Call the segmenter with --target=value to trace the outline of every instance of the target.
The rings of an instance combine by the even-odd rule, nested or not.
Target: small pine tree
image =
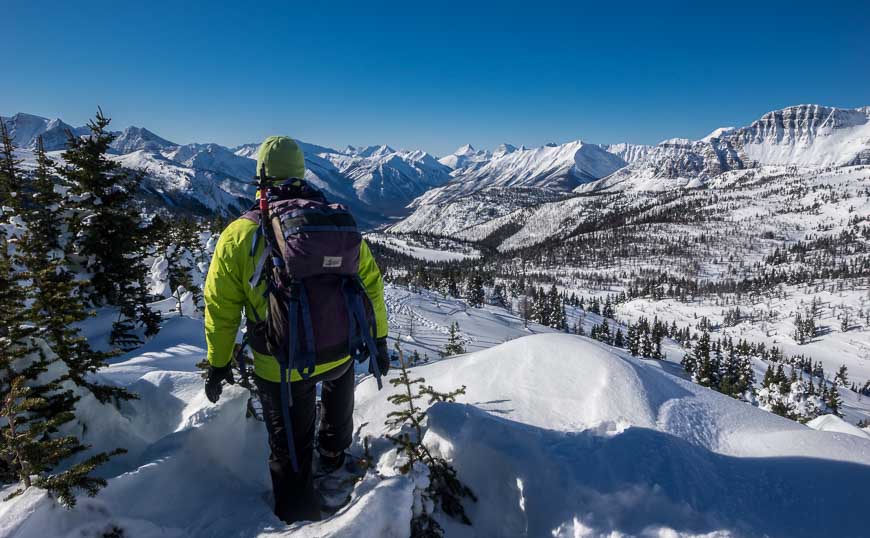
[[[692,350],[697,367],[695,374],[696,381],[703,386],[713,387],[718,385],[718,370],[711,357],[711,349],[709,333],[704,331]]]
[[[76,505],[76,490],[82,490],[91,498],[106,484],[106,480],[90,475],[96,468],[105,463],[113,456],[125,452],[120,449],[107,453],[96,454],[64,471],[57,473],[50,472],[67,458],[87,448],[74,435],[60,436],[50,436],[61,426],[73,420],[74,414],[70,411],[54,413],[47,419],[41,411],[51,405],[47,398],[32,395],[33,389],[25,384],[25,377],[20,375],[13,378],[0,406],[0,416],[6,424],[2,431],[2,442],[0,446],[0,459],[9,462],[12,471],[19,476],[22,487],[7,495],[6,500],[18,495],[31,486],[44,488],[63,505],[70,508]]]
[[[448,340],[444,348],[441,353],[442,357],[446,357],[465,353],[466,352],[460,336],[459,327],[458,322],[454,322],[450,326]]]
[[[70,390],[62,388],[63,375],[48,379],[47,374],[58,358],[37,343],[34,337],[38,329],[23,316],[27,290],[20,282],[20,275],[15,272],[8,250],[4,234],[0,233],[0,482],[20,482],[21,488],[14,491],[7,498],[17,495],[27,488],[33,486],[42,487],[67,507],[75,505],[75,491],[80,489],[93,496],[106,482],[90,475],[94,468],[108,460],[111,454],[100,453],[60,473],[53,472],[62,461],[86,448],[74,435],[58,435],[58,429],[74,419],[72,408],[76,399]]]
[[[471,490],[458,479],[455,469],[443,458],[434,456],[422,442],[427,412],[416,402],[427,397],[429,405],[439,402],[454,402],[456,397],[465,393],[465,386],[446,393],[436,391],[433,387],[426,385],[424,378],[412,378],[401,350],[397,344],[400,372],[398,376],[390,380],[391,384],[401,390],[388,397],[388,401],[399,408],[387,414],[386,426],[392,429],[399,429],[399,433],[387,435],[406,459],[399,471],[406,474],[413,469],[415,462],[421,462],[429,471],[429,484],[420,492],[422,509],[415,514],[411,522],[411,536],[443,536],[443,529],[434,518],[431,509],[426,509],[430,504],[439,506],[445,514],[467,525],[472,525],[461,501],[464,497],[476,502],[477,498]]]
[[[468,301],[470,306],[475,307],[479,307],[483,306],[485,299],[485,294],[483,284],[483,280],[479,272],[475,272],[469,279],[468,290]]]
[[[15,149],[12,138],[9,132],[5,121],[0,120],[0,207],[4,206],[8,206],[14,209],[20,207],[21,193],[21,182],[20,173],[18,166],[22,161],[15,157],[14,151]]]
[[[848,367],[844,364],[838,369],[837,373],[834,378],[834,385],[836,385],[844,387],[848,387]]]
[[[620,348],[625,348],[625,339],[621,328],[617,328],[613,341],[613,346]]]
[[[827,391],[824,402],[827,406],[830,413],[841,418],[843,416],[841,410],[843,403],[836,384],[832,384]]]

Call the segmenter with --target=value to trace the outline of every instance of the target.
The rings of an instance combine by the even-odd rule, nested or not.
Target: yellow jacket
[[[266,283],[262,282],[253,289],[248,283],[253,276],[265,242],[260,240],[253,257],[251,252],[258,225],[247,219],[240,218],[231,223],[221,234],[214,253],[204,287],[205,311],[205,333],[208,350],[207,358],[211,365],[218,367],[227,365],[230,361],[239,327],[243,307],[249,319],[265,319],[268,301],[264,295]],[[376,324],[376,338],[386,337],[388,329],[382,276],[364,240],[360,248],[359,275],[373,306]],[[275,357],[258,353],[252,350],[254,357],[254,371],[260,378],[276,382],[280,382],[280,367]],[[314,372],[315,376],[328,371],[350,360],[349,356],[335,361],[318,365]],[[291,370],[290,381],[297,381],[302,379],[296,370]],[[256,311],[256,316],[250,311],[251,307]]]

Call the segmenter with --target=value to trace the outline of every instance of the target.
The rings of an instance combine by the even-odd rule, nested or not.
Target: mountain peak
[[[164,139],[144,127],[131,126],[124,129],[115,139],[111,144],[111,148],[116,152],[120,154],[124,154],[142,150],[152,151],[156,152],[169,147],[177,146],[177,144]]]
[[[720,138],[729,134],[735,131],[737,127],[730,126],[725,127],[720,127],[712,131],[706,136],[699,140],[701,142],[710,142],[711,140]]]

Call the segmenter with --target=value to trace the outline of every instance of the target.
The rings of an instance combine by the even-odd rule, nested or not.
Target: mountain
[[[474,164],[484,162],[490,159],[492,154],[485,150],[476,150],[469,144],[465,144],[451,154],[438,159],[440,163],[454,170],[462,169]]]
[[[200,214],[219,213],[226,215],[237,215],[250,206],[254,197],[254,187],[237,177],[215,169],[201,168],[171,159],[173,152],[168,150],[166,154],[145,150],[138,150],[133,152],[111,157],[123,166],[130,169],[142,171],[145,175],[142,187],[143,193],[146,197],[154,198],[153,203],[171,210],[192,211]],[[198,158],[192,157],[188,160],[195,163]]]
[[[413,208],[429,204],[441,204],[487,188],[500,187],[534,187],[567,192],[579,185],[609,175],[626,164],[622,158],[606,151],[597,145],[576,141],[561,145],[552,144],[530,149],[507,146],[501,147],[482,165],[457,171],[445,186],[431,190],[413,202]]]
[[[11,135],[14,145],[19,148],[32,149],[36,147],[37,137],[42,136],[45,149],[49,151],[54,151],[64,149],[68,139],[68,133],[70,132],[77,136],[88,132],[86,127],[73,127],[56,118],[51,119],[24,113],[18,113],[10,117],[0,117],[0,121],[4,122]]]
[[[486,241],[502,250],[510,250],[570,236],[580,225],[589,225],[611,213],[620,211],[620,205],[636,202],[635,198],[595,198],[587,195],[630,193],[669,193],[688,188],[734,188],[749,178],[782,174],[791,166],[805,171],[802,177],[811,178],[828,167],[869,164],[870,160],[870,108],[842,109],[812,105],[801,105],[768,113],[743,128],[721,127],[699,140],[672,138],[652,146],[628,144],[593,145],[578,143],[530,149],[521,148],[504,153],[494,152],[490,160],[476,166],[454,171],[452,180],[443,187],[433,189],[414,201],[412,214],[390,228],[393,233],[437,233],[467,241]],[[511,194],[508,189],[520,184],[547,195],[542,199],[527,191]],[[551,195],[570,186],[576,181],[575,198],[567,193],[555,199]],[[599,179],[580,180],[578,170],[585,170],[587,179],[600,173]],[[593,158],[608,155],[610,160]],[[517,202],[521,198],[527,199],[528,203]]]
[[[799,105],[767,113],[748,126],[741,128],[719,128],[700,140],[693,141],[681,138],[669,139],[647,149],[642,157],[630,162],[629,166],[599,181],[580,186],[578,192],[669,190],[673,188],[701,186],[723,172],[770,165],[808,167],[821,167],[866,164],[870,163],[870,107],[846,109],[816,105]]]
[[[449,180],[451,169],[438,161],[431,155],[423,151],[394,150],[387,145],[355,148],[348,153],[324,153],[319,156],[331,163],[352,184],[356,197],[371,208],[388,216],[403,216],[407,213],[405,208],[412,200],[431,189],[440,186]]]
[[[616,144],[605,144],[601,145],[602,149],[619,157],[628,164],[644,159],[649,153],[652,147],[648,145],[623,143]]]
[[[199,213],[219,213],[229,216],[236,215],[251,204],[255,191],[252,181],[256,173],[255,157],[259,143],[244,144],[231,149],[214,143],[176,144],[143,127],[130,126],[118,133],[110,148],[111,157],[126,167],[143,172],[142,198],[155,209],[162,207],[174,211],[193,211]],[[435,157],[421,151],[396,150],[387,145],[379,145],[351,148],[343,152],[328,147],[297,141],[305,156],[307,172],[305,178],[335,201],[350,206],[362,227],[375,227],[392,217],[405,215],[408,203],[429,189],[447,182],[451,169],[438,162]],[[31,167],[37,136],[43,136],[47,151],[58,152],[66,147],[68,131],[79,137],[89,133],[88,127],[73,127],[58,119],[49,119],[25,113],[3,118],[27,167]]]
[[[140,127],[131,126],[123,130],[115,139],[111,144],[111,148],[118,154],[126,154],[141,150],[152,151],[159,151],[178,145],[174,143],[162,138],[148,130]]]

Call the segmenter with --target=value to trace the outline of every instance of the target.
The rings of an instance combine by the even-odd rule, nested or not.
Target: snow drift
[[[867,531],[854,515],[869,506],[863,492],[870,477],[870,441],[838,433],[819,432],[700,387],[663,371],[667,364],[633,359],[608,347],[580,337],[552,334],[526,337],[481,352],[415,370],[439,390],[468,385],[464,403],[440,404],[431,409],[427,441],[454,462],[461,478],[470,485],[481,500],[467,507],[475,528],[451,527],[447,535],[496,536],[551,536],[697,534],[818,536],[823,535],[858,536]],[[360,420],[371,423],[368,433],[382,435],[386,392],[376,393],[369,380],[358,387]]]
[[[450,459],[480,500],[467,506],[473,527],[442,519],[447,536],[699,535],[778,536],[862,535],[866,529],[855,516],[868,507],[864,492],[870,480],[870,439],[810,429],[693,384],[668,372],[673,364],[638,360],[585,338],[561,334],[543,334],[516,339],[493,348],[415,368],[415,373],[440,390],[467,385],[467,395],[458,403],[433,406],[425,439],[431,449]],[[271,514],[264,428],[261,423],[245,418],[246,391],[230,386],[216,406],[206,402],[195,363],[204,357],[201,321],[175,317],[154,340],[105,369],[100,375],[140,393],[142,399],[114,408],[94,407],[84,439],[101,449],[123,445],[131,451],[102,470],[110,483],[95,499],[82,499],[73,511],[64,511],[35,489],[0,506],[0,537],[95,536],[117,527],[134,536],[407,536],[415,480],[395,472],[395,452],[383,437],[391,385],[379,393],[373,380],[360,374],[355,419],[363,436],[370,436],[377,465],[355,488],[351,503],[329,520],[285,526]],[[361,452],[362,437],[356,437],[352,451]]]

